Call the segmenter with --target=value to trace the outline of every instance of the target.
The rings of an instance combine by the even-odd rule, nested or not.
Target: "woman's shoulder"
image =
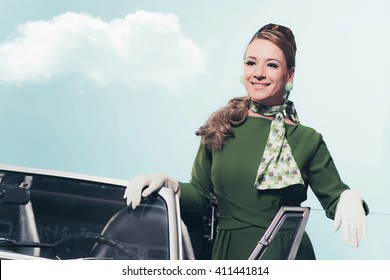
[[[301,124],[295,125],[292,132],[297,134],[301,137],[314,140],[319,141],[322,139],[322,134],[312,127],[299,123]],[[287,130],[289,130],[288,128]]]
[[[300,124],[296,126],[303,132],[313,134],[320,134],[316,129],[310,126],[300,123]]]

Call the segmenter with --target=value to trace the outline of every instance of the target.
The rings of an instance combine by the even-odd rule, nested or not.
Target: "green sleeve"
[[[191,177],[190,183],[179,182],[180,188],[180,205],[183,212],[201,212],[208,206],[213,193],[213,184],[211,178],[211,172],[212,156],[211,151],[209,151],[202,143],[199,147],[197,154],[194,161]]]
[[[315,147],[309,169],[309,183],[314,193],[319,200],[322,206],[326,210],[326,214],[329,218],[334,219],[336,207],[341,193],[349,188],[346,184],[342,182],[333,160],[322,137],[322,135],[318,134],[319,138]]]

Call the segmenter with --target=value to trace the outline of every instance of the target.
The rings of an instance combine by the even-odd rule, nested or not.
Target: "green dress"
[[[227,142],[221,151],[209,151],[202,143],[198,150],[193,166],[191,179],[189,183],[180,182],[181,193],[180,198],[182,212],[199,212],[206,208],[212,195],[216,196],[218,203],[219,218],[216,238],[213,249],[213,259],[247,259],[277,212],[281,206],[300,206],[307,198],[307,190],[309,185],[325,210],[335,210],[340,194],[349,187],[342,182],[333,161],[321,135],[313,129],[300,124],[296,125],[286,125],[286,136],[290,145],[304,181],[305,185],[293,185],[283,189],[275,190],[257,190],[254,185],[258,166],[266,144],[270,128],[271,120],[249,116],[241,126],[233,128],[235,137]],[[280,230],[264,254],[263,259],[283,259],[287,256],[289,244],[294,232],[289,228]],[[314,251],[309,238],[305,232],[296,259],[315,259]],[[326,211],[326,215],[330,218],[334,219],[334,211]]]

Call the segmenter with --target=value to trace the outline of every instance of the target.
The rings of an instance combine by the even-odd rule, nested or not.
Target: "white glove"
[[[177,180],[173,178],[167,176],[156,174],[149,174],[147,175],[139,175],[133,178],[128,184],[125,191],[123,198],[127,198],[126,199],[127,206],[131,204],[133,209],[134,209],[139,205],[141,200],[141,196],[146,197],[152,193],[159,190],[162,187],[166,187],[172,189],[176,194],[179,190],[179,185]]]
[[[337,205],[335,217],[333,227],[334,232],[338,230],[341,224],[343,232],[343,238],[345,245],[348,245],[351,240],[351,245],[355,248],[358,248],[361,238],[362,237],[366,238],[366,218],[362,199],[359,193],[351,190],[346,190],[341,193],[339,201]]]

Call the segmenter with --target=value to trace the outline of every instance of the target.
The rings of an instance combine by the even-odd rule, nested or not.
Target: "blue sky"
[[[177,1],[103,1],[1,0],[0,5],[0,83],[1,111],[0,163],[66,171],[123,179],[129,179],[140,173],[165,173],[184,181],[188,180],[199,139],[193,134],[213,111],[225,105],[230,97],[246,95],[239,80],[242,70],[242,57],[248,40],[264,24],[272,22],[289,26],[294,32],[298,46],[295,85],[291,98],[295,103],[302,122],[322,133],[344,181],[354,189],[360,192],[367,201],[373,214],[368,217],[368,237],[357,251],[342,245],[340,232],[331,233],[332,222],[326,219],[323,211],[313,210],[308,229],[319,259],[390,259],[390,242],[384,229],[390,229],[389,185],[385,175],[389,167],[387,159],[390,154],[385,144],[390,140],[389,92],[388,79],[390,75],[389,1]],[[320,208],[316,198],[309,194],[308,205],[315,209]]]

